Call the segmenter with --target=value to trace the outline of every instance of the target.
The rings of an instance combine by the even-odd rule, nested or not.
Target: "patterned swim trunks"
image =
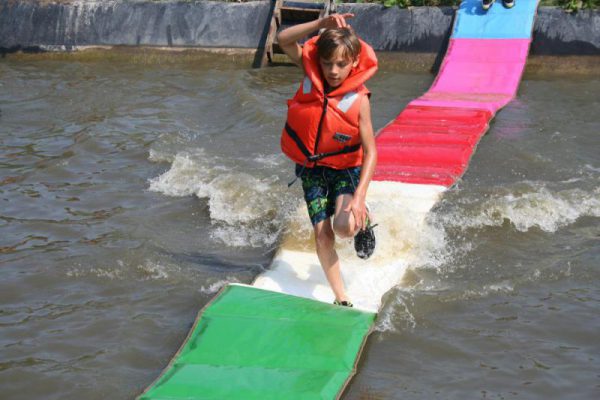
[[[356,188],[359,182],[361,167],[356,167],[339,170],[322,166],[318,166],[314,168],[305,168],[303,170],[301,165],[296,165],[296,175],[302,179],[302,185],[310,219],[313,226],[320,222],[325,220],[335,214],[335,207],[336,199],[339,195],[346,194],[354,194]]]

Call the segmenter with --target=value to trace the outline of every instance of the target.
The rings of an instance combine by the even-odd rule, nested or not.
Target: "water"
[[[186,336],[198,310],[227,282],[249,282],[268,266],[300,197],[299,185],[286,189],[293,174],[278,145],[287,98],[291,96],[301,76],[295,68],[279,67],[256,71],[217,56],[194,62],[147,65],[116,61],[78,62],[4,59],[0,63],[0,374],[0,393],[8,399],[82,399],[133,398],[159,374]],[[516,100],[499,113],[478,148],[466,175],[433,210],[423,231],[402,232],[416,255],[404,280],[385,296],[383,308],[356,375],[344,399],[382,399],[551,398],[594,399],[600,396],[599,287],[600,148],[598,119],[600,84],[598,77],[526,76]],[[393,71],[384,67],[371,82],[374,127],[380,128],[430,85],[433,75]]]

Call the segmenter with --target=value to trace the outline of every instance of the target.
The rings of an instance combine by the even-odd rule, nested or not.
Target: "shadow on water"
[[[268,268],[275,253],[275,249],[265,252],[260,249],[252,249],[243,252],[226,254],[201,252],[195,253],[174,253],[163,249],[158,251],[168,256],[178,263],[202,266],[203,269],[209,272],[220,273],[243,273],[251,276],[255,276],[263,272]]]

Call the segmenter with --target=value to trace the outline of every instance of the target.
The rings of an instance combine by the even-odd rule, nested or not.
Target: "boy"
[[[355,245],[359,257],[368,258],[374,250],[375,239],[365,203],[368,186],[375,169],[377,155],[370,114],[369,91],[362,85],[377,71],[377,60],[371,47],[357,38],[345,21],[354,14],[337,14],[288,28],[278,34],[279,45],[292,61],[303,69],[305,76],[294,98],[288,101],[287,121],[281,137],[282,150],[296,165],[296,176],[301,178],[304,194],[314,231],[318,258],[335,296],[334,304],[353,307],[346,293],[340,272],[340,262],[334,247],[336,235],[342,238],[354,237]],[[299,40],[320,29],[326,29],[320,35],[308,40],[302,47],[298,44]]]

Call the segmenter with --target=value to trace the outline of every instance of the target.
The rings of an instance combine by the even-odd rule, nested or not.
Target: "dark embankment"
[[[19,48],[63,49],[67,50],[81,46],[104,45],[137,45],[183,47],[257,48],[268,17],[269,2],[261,1],[243,3],[197,2],[115,1],[93,1],[79,0],[63,3],[50,3],[31,1],[0,0],[0,48],[5,50]]]
[[[228,49],[229,53],[252,53],[261,42],[269,15],[270,1],[260,1],[241,3],[208,2],[104,1],[77,0],[53,3],[42,0],[0,0],[0,52],[4,54],[20,51],[75,50],[101,46],[126,46],[155,47],[175,49]],[[407,9],[370,4],[340,4],[337,12],[351,12],[356,15],[352,23],[357,32],[378,51],[402,53],[400,64],[409,69],[427,69],[438,65],[443,56],[454,18],[454,9],[450,7],[419,7]],[[586,58],[580,56],[600,56],[600,10],[583,10],[572,14],[553,7],[541,7],[538,12],[533,34],[530,68],[553,71],[557,69],[594,71],[598,61],[597,57]],[[383,57],[398,60],[400,54]],[[536,56],[543,56],[536,65]]]

